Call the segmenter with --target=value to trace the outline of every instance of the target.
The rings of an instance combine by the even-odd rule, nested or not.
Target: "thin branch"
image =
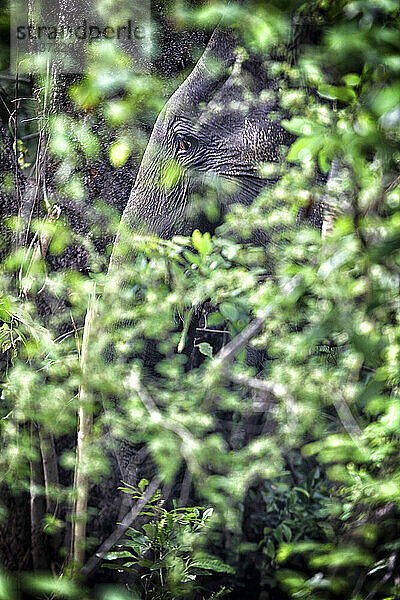
[[[0,99],[4,106],[9,116],[11,116],[11,112],[8,107],[1,94],[0,95]],[[22,120],[21,122],[23,122]]]
[[[240,333],[220,350],[215,359],[225,364],[232,362],[234,356],[254,338],[260,333],[265,322],[269,316],[271,311],[267,309],[264,312],[262,316],[256,318]]]
[[[339,399],[333,399],[333,403],[340,420],[344,428],[355,443],[358,444],[360,438],[362,434],[362,430],[356,421],[344,397]]]
[[[23,298],[26,298],[32,285],[34,279],[30,275],[31,270],[33,265],[46,257],[47,252],[52,236],[45,229],[46,223],[53,223],[58,219],[61,213],[61,209],[56,205],[49,207],[47,215],[42,220],[39,231],[33,237],[25,253],[25,257],[24,264],[28,262],[25,275],[23,273],[23,267],[22,265],[19,272],[20,292]],[[46,283],[47,273],[45,279],[45,280],[40,290],[36,292],[36,295],[40,294],[43,290]]]
[[[35,132],[21,137],[20,139],[23,141],[25,141],[29,139],[32,139],[39,136],[39,132]]]
[[[16,77],[2,74],[0,76],[0,81],[7,81],[15,83],[16,81]],[[31,84],[31,82],[29,79],[23,78],[22,78],[18,76],[18,81],[21,83]]]
[[[216,360],[221,362],[224,365],[231,363],[235,355],[251,341],[255,337],[260,333],[264,324],[270,316],[272,311],[268,305],[262,312],[260,316],[251,321],[249,325],[244,328],[236,337],[223,347],[217,355]],[[288,295],[297,287],[301,280],[300,276],[296,275],[283,285],[282,288],[283,293]]]
[[[391,191],[396,188],[399,183],[400,183],[400,176],[399,176],[395,178],[389,186],[385,189],[385,193],[387,193]]]
[[[200,473],[201,469],[200,465],[194,457],[192,451],[197,445],[197,443],[191,432],[184,426],[176,421],[169,418],[159,410],[155,402],[147,390],[143,387],[135,376],[132,376],[128,382],[128,384],[132,390],[136,392],[145,407],[154,421],[161,424],[165,428],[176,434],[183,442],[181,450],[186,461],[192,472]]]
[[[226,372],[224,372],[224,376],[228,379],[234,383],[245,386],[256,391],[260,391],[270,395],[272,399],[278,400],[277,395],[282,395],[284,392],[283,386],[260,378],[248,376],[241,374]]]
[[[83,330],[83,327],[77,327],[74,329],[69,331],[62,334],[56,338],[54,339],[54,343],[60,343],[69,337],[76,334],[76,332]]]
[[[234,383],[245,386],[256,391],[261,392],[267,395],[269,400],[279,401],[279,397],[288,396],[294,403],[294,399],[289,393],[281,384],[277,384],[260,378],[247,376],[248,375],[231,373],[230,366],[236,354],[243,348],[255,337],[260,333],[264,324],[271,314],[271,307],[266,307],[260,316],[251,321],[248,326],[220,350],[216,356],[215,361],[221,368],[223,376]],[[300,276],[296,275],[287,282],[282,289],[284,293],[289,294],[295,289],[301,280]]]
[[[35,102],[35,99],[30,97],[15,97],[14,99],[10,100],[10,103],[18,103],[18,107],[19,106],[19,102],[23,101],[27,101],[27,100]]]
[[[196,332],[206,333],[219,334],[224,334],[231,336],[231,334],[229,331],[225,330],[212,329],[210,328],[203,327],[201,328],[196,328]]]
[[[52,490],[57,489],[59,485],[58,469],[57,462],[57,457],[53,435],[48,433],[44,433],[43,429],[40,426],[39,431],[40,448],[42,459],[46,497],[46,509],[48,513],[55,517],[57,512],[57,501],[51,496]]]
[[[161,478],[156,475],[151,482],[143,495],[126,515],[122,521],[107,539],[103,543],[97,551],[87,562],[81,570],[82,575],[87,577],[95,571],[100,564],[104,557],[122,537],[130,526],[131,527],[135,520],[157,490],[161,482]]]
[[[77,453],[75,473],[76,490],[77,496],[74,514],[73,541],[73,559],[75,567],[83,565],[85,556],[86,527],[87,517],[87,507],[89,483],[89,479],[87,467],[87,455],[93,420],[93,416],[92,403],[83,384],[79,391],[79,423],[77,439]],[[87,372],[87,367],[89,344],[89,340],[96,312],[95,283],[89,298],[87,314],[86,314],[81,354],[81,369],[83,377]]]
[[[31,548],[33,568],[37,570],[47,569],[48,567],[45,539],[43,529],[43,519],[45,512],[45,504],[43,494],[44,478],[42,466],[42,462],[39,460],[32,459],[30,463],[30,506],[31,528]],[[31,422],[31,441],[32,449],[38,452],[39,444],[38,427],[36,423]]]
[[[39,436],[43,470],[46,501],[46,512],[56,519],[59,508],[58,502],[54,496],[54,492],[59,489],[58,463],[54,440],[54,436],[50,433],[45,433],[42,427],[39,427]],[[61,541],[61,532],[60,530],[51,535],[49,541],[49,545],[56,553],[59,548]]]

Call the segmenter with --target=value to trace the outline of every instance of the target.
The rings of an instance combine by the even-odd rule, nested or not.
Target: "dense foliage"
[[[320,1],[301,6],[296,3],[231,4],[224,15],[230,25],[243,24],[244,44],[265,54],[265,68],[279,83],[284,128],[298,136],[282,164],[263,164],[263,173],[278,176],[275,185],[263,190],[251,207],[235,205],[214,236],[195,230],[191,236],[163,240],[122,230],[114,258],[119,266],[107,274],[108,250],[99,254],[96,236],[104,236],[104,223],[94,222],[91,236],[73,230],[52,212],[59,196],[85,201],[83,170],[104,159],[104,130],[108,132],[106,147],[113,168],[122,168],[130,156],[141,153],[156,114],[179,79],[131,74],[128,59],[105,41],[89,61],[86,76],[67,88],[74,112],[44,107],[43,86],[37,85],[36,106],[54,166],[54,187],[44,214],[31,219],[26,245],[11,249],[3,260],[0,311],[4,370],[1,399],[1,482],[16,498],[27,493],[45,504],[41,525],[47,546],[53,546],[52,576],[22,576],[17,587],[9,573],[0,575],[0,598],[12,599],[27,590],[39,597],[159,598],[218,597],[229,591],[237,598],[388,599],[400,598],[398,506],[400,501],[399,436],[400,118],[400,11],[393,0]],[[134,492],[154,511],[127,532],[131,551],[111,550],[107,558],[133,564],[149,569],[131,585],[91,591],[80,587],[79,569],[96,552],[98,540],[80,538],[81,547],[72,553],[64,535],[88,517],[88,531],[92,512],[76,512],[84,493],[107,488],[115,465],[113,452],[121,443],[147,455],[138,467],[149,480],[150,497]],[[221,9],[218,3],[191,10],[176,1],[168,8],[178,27],[214,27]],[[90,257],[87,269],[50,271],[47,261],[80,244]],[[294,28],[306,25],[314,28],[313,40],[300,38],[295,56],[281,57]],[[325,205],[323,233],[298,218],[320,202]],[[185,341],[194,314],[202,314],[203,323],[190,359]],[[96,210],[104,212],[110,240],[115,232],[119,216],[103,203],[100,192]],[[217,570],[213,597],[206,582],[195,590],[192,585],[201,569]],[[25,148],[15,140],[14,153],[21,153],[24,173],[41,147]],[[61,469],[56,480],[44,468],[44,480],[35,479],[35,466],[43,461]],[[267,248],[248,242],[254,229],[268,233]],[[45,293],[49,307],[67,299],[65,306],[44,317],[41,302]],[[253,350],[264,354],[262,372],[248,364]],[[10,236],[27,226],[21,217],[8,219]],[[153,528],[167,526],[168,557]],[[13,173],[2,173],[3,190],[18,183]],[[199,550],[190,538],[206,520]],[[218,210],[212,198],[204,198],[204,210],[213,216]],[[145,357],[159,351],[160,361],[149,370]],[[74,453],[77,426],[83,442]],[[199,551],[207,554],[203,566],[195,559]],[[140,558],[154,546],[159,555]],[[187,579],[176,574],[185,563]],[[172,575],[163,588],[163,577],[170,568]],[[168,504],[159,506],[159,489]]]

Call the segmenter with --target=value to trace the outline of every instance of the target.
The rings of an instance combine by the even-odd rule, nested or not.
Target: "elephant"
[[[135,250],[126,249],[124,232],[134,230],[139,236],[149,234],[167,240],[177,236],[190,236],[195,229],[213,234],[235,203],[248,206],[267,188],[277,181],[276,176],[266,177],[261,174],[260,167],[263,163],[281,163],[284,159],[284,151],[297,139],[273,116],[279,111],[279,82],[269,76],[264,57],[241,49],[239,35],[230,28],[220,25],[215,29],[202,56],[188,77],[165,104],[154,126],[133,187],[121,220],[121,230],[116,239],[109,269],[110,280],[114,283],[118,276],[135,256]],[[194,311],[186,337],[184,352],[191,359],[187,361],[188,368],[195,366],[203,359],[199,356],[194,359],[196,330],[200,324],[201,309]],[[144,352],[140,357],[149,376],[161,377],[154,368],[162,357],[154,341],[148,340]],[[133,483],[135,476],[127,464],[127,456],[134,456],[135,450],[126,443],[116,451],[116,460],[124,480]],[[211,219],[203,208],[202,201],[211,195],[219,209],[217,218]],[[311,207],[308,214],[299,214],[299,219],[306,219],[318,226],[322,225],[320,207]],[[264,351],[248,351],[247,364],[261,368],[265,357]],[[248,242],[268,247],[268,236],[264,231],[254,230]],[[258,416],[245,424],[246,433],[259,428]],[[112,348],[107,360],[113,360],[115,353]],[[116,289],[111,286],[111,298]]]
[[[214,32],[203,55],[189,76],[166,103],[155,124],[128,202],[122,217],[122,225],[168,239],[175,235],[190,235],[195,228],[213,232],[233,203],[250,204],[271,181],[259,175],[258,166],[264,162],[278,162],[282,159],[281,147],[290,145],[296,138],[268,116],[278,108],[278,84],[266,75],[261,57],[249,57],[237,50],[238,42],[232,30],[219,26]],[[220,208],[220,217],[217,222],[211,223],[192,201],[211,188],[215,189]]]
[[[214,31],[202,56],[186,79],[165,104],[156,121],[141,163],[128,201],[121,219],[120,230],[116,238],[109,268],[111,299],[115,293],[115,277],[134,257],[136,251],[126,247],[124,233],[133,230],[139,235],[154,235],[166,240],[179,236],[190,236],[195,229],[213,234],[235,203],[248,206],[267,188],[277,182],[277,176],[264,177],[259,170],[262,163],[283,163],[285,151],[297,138],[285,129],[276,117],[279,110],[279,81],[269,76],[265,57],[243,49],[238,31],[221,23]],[[184,352],[189,359],[186,364],[187,369],[198,366],[204,358],[197,351],[195,345],[196,332],[201,322],[201,306],[194,311],[186,334]],[[154,368],[162,358],[156,342],[148,339],[140,358],[149,376],[160,376]],[[300,211],[298,218],[320,228],[322,224],[321,206],[316,205]],[[266,356],[266,351],[247,349],[247,363],[261,370]],[[211,195],[220,210],[214,220],[207,215],[201,204]],[[268,247],[268,234],[255,228],[248,242]],[[115,350],[111,342],[105,353],[107,362],[115,359]],[[221,336],[213,340],[214,350],[221,342]],[[121,454],[125,463],[127,450],[125,446]],[[123,473],[124,479],[129,479],[129,473]],[[117,327],[130,323],[123,321]],[[120,284],[126,285],[122,277]]]
[[[265,56],[242,49],[238,31],[220,24],[214,31],[202,56],[188,77],[166,103],[156,121],[127,204],[121,218],[121,228],[170,240],[175,235],[190,236],[195,229],[213,234],[233,205],[237,203],[249,206],[263,190],[277,181],[277,176],[263,177],[259,167],[264,163],[281,163],[284,158],[284,151],[297,139],[284,128],[276,117],[279,110],[279,82],[269,76]],[[188,364],[192,366],[202,360],[193,349],[193,343],[199,321],[195,316],[191,323],[186,340],[185,354],[191,354]],[[299,217],[321,228],[321,207],[300,210]],[[122,261],[129,261],[129,257],[118,251],[120,235],[116,238],[109,271],[115,273]],[[268,246],[268,234],[255,228],[249,241],[260,246]],[[217,217],[212,221],[204,209],[204,198],[211,198],[218,207]],[[148,344],[145,362],[154,364],[161,358]],[[250,359],[252,365],[262,367],[263,353]]]

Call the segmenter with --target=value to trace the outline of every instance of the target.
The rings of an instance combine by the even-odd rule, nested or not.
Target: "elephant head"
[[[283,144],[291,144],[295,139],[268,115],[278,107],[276,83],[267,78],[262,62],[239,48],[233,32],[219,27],[215,30],[203,55],[189,76],[168,101],[157,119],[122,219],[123,225],[148,233],[152,233],[167,239],[175,235],[190,235],[195,228],[212,231],[233,203],[249,204],[269,182],[260,175],[258,166],[265,161],[276,162],[280,160],[280,149]],[[218,221],[212,222],[206,219],[203,207],[211,191],[220,208]]]

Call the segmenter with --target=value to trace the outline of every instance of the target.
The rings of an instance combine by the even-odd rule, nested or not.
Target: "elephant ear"
[[[202,102],[208,100],[215,92],[219,88],[226,82],[230,75],[236,60],[235,48],[237,47],[237,40],[232,30],[220,24],[214,31],[203,54],[190,74],[187,78],[170,99],[168,112],[170,111],[176,114],[177,108],[184,110],[196,106]]]

